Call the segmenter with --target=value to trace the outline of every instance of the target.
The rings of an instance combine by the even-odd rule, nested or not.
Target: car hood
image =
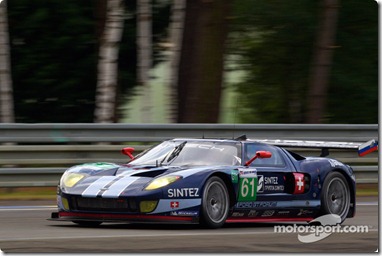
[[[68,169],[67,172],[84,173],[86,176],[71,188],[67,188],[61,187],[64,193],[75,195],[80,195],[86,197],[94,197],[101,196],[104,198],[117,198],[126,195],[136,195],[144,193],[144,188],[154,179],[160,176],[173,175],[178,175],[184,178],[204,172],[206,172],[221,168],[217,166],[138,166],[120,165],[105,163],[97,163],[93,164],[85,164]]]

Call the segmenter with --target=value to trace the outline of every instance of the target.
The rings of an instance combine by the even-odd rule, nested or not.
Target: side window
[[[270,158],[261,158],[263,159],[258,158],[251,163],[251,166],[256,166],[277,167],[284,167],[285,165],[284,159],[277,148],[275,148],[271,146],[260,144],[247,144],[246,146],[246,150],[245,161],[247,161],[253,157],[256,153],[258,151],[268,151],[272,153],[272,157]]]

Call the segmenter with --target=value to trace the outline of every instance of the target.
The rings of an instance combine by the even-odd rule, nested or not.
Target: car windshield
[[[139,165],[166,165],[177,166],[186,165],[191,166],[214,165],[241,165],[240,151],[240,147],[239,143],[236,144],[231,142],[201,141],[165,141],[140,155],[135,159],[128,163],[130,164]]]

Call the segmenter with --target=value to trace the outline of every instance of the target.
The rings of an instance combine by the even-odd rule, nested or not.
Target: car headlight
[[[176,181],[182,177],[180,176],[163,176],[165,177],[160,177],[155,179],[150,183],[149,184],[145,189],[146,190],[152,190],[160,188],[168,185]]]
[[[60,181],[61,186],[63,186],[69,188],[73,187],[76,184],[86,176],[86,174],[81,173],[68,172],[64,173]]]

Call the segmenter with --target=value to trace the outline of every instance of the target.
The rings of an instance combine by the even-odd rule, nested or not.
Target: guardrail
[[[238,124],[234,125],[226,124],[0,124],[0,182],[0,187],[41,186],[55,186],[65,169],[76,164],[95,161],[118,162],[122,163],[127,161],[127,157],[120,153],[120,149],[127,145],[133,146],[139,152],[160,141],[176,137],[205,138],[231,138],[246,134],[248,138],[269,139],[288,139],[363,142],[372,139],[378,138],[378,125],[320,125],[298,124]],[[330,156],[351,165],[355,171],[358,183],[378,183],[378,153],[374,152],[371,154],[361,158],[354,152],[342,150],[332,150]],[[319,155],[319,150],[295,149],[299,153],[305,155]]]

